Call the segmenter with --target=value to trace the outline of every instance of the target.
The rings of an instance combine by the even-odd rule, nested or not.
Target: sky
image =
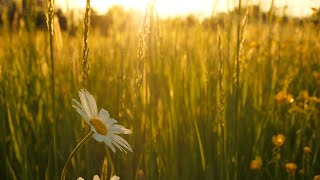
[[[230,9],[237,5],[238,0],[156,0],[155,2],[158,13],[163,17],[177,16],[186,15],[191,13],[198,16],[210,16],[212,12],[214,6],[216,7],[215,12],[225,12]],[[287,6],[287,13],[294,16],[309,16],[312,12],[311,7],[320,8],[320,0],[275,0],[275,6],[281,8]],[[122,5],[125,9],[129,9],[138,10],[144,12],[148,4],[154,0],[91,0],[91,6],[99,13],[103,13],[107,11],[110,6],[115,5]],[[86,0],[56,0],[56,5],[60,7],[66,11],[67,4],[69,8],[84,9]],[[248,2],[252,4],[261,4],[263,9],[269,9],[272,0],[242,0],[242,2]]]

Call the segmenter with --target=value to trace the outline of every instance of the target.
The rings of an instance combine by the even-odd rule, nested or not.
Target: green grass
[[[144,18],[124,24],[119,20],[111,28],[108,36],[101,36],[97,29],[91,28],[88,40],[90,69],[86,88],[95,96],[98,106],[107,110],[111,116],[133,131],[132,135],[124,137],[133,148],[133,153],[114,153],[102,144],[92,140],[82,148],[68,168],[67,179],[75,179],[80,176],[90,179],[96,174],[110,175],[114,173],[121,176],[121,179],[234,179],[290,179],[285,167],[285,163],[292,162],[297,164],[296,179],[309,179],[320,173],[319,148],[320,143],[319,104],[315,99],[320,97],[320,85],[312,74],[320,69],[319,28],[305,20],[304,26],[291,23],[282,24],[281,18],[273,20],[271,25],[250,19],[245,27],[238,26],[237,14],[230,14],[219,30],[207,28],[198,22],[191,23],[178,18],[171,20],[158,20],[151,8]],[[0,179],[58,179],[67,158],[75,146],[89,132],[89,128],[72,108],[72,98],[78,99],[77,91],[81,88],[83,35],[81,28],[74,37],[65,32],[61,33],[63,44],[58,44],[54,36],[53,42],[54,58],[54,96],[52,96],[52,85],[50,51],[50,39],[47,31],[22,28],[15,32],[10,32],[3,26],[1,31],[0,54],[0,128]],[[286,138],[284,145],[280,149],[281,156],[278,169],[272,161],[274,145],[271,138],[278,133],[282,133]],[[285,91],[293,95],[294,103],[277,103],[274,96],[281,91]],[[257,156],[261,156],[264,167],[259,171],[250,171],[250,162]],[[309,98],[303,100],[299,94],[303,90],[308,90]],[[312,150],[312,154],[303,154],[303,147],[309,145]],[[305,174],[301,175],[297,172],[305,166]],[[238,38],[242,30],[244,34],[243,38]],[[239,74],[239,84],[234,83]],[[54,137],[56,142],[56,150],[54,150]]]

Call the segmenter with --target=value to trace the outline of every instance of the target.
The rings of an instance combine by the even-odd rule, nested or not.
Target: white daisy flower
[[[111,180],[120,180],[120,177],[115,175],[114,176],[109,179]],[[93,178],[93,180],[100,180],[99,176],[97,175],[96,174]],[[85,180],[81,177],[80,177],[76,180]]]
[[[132,152],[132,149],[128,142],[118,135],[116,134],[131,134],[131,130],[128,129],[116,123],[118,121],[110,117],[109,113],[106,110],[102,109],[98,112],[96,102],[93,96],[86,90],[82,89],[79,93],[81,104],[76,100],[74,98],[73,101],[76,105],[72,105],[76,110],[85,120],[91,128],[91,131],[94,133],[93,136],[96,141],[106,143],[112,150],[114,152],[116,151],[115,146],[121,150],[126,152],[125,148],[126,149]]]
[[[111,177],[110,180],[120,180],[120,177],[115,175]]]

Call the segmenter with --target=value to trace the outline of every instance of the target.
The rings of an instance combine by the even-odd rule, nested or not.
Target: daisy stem
[[[67,167],[69,163],[73,157],[81,147],[85,144],[90,140],[94,133],[92,130],[83,140],[82,139],[80,143],[78,143],[78,144],[75,148],[71,153],[68,158],[63,169],[62,174],[60,180],[65,180],[66,173],[67,171]]]

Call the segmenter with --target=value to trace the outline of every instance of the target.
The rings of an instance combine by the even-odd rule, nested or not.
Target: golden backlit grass
[[[92,28],[89,37],[89,73],[87,87],[98,100],[98,104],[109,111],[112,116],[134,132],[127,138],[133,149],[133,153],[123,154],[114,154],[102,145],[94,141],[90,142],[73,161],[68,173],[69,180],[81,176],[89,180],[94,174],[103,173],[100,178],[115,171],[123,179],[216,179],[236,177],[240,179],[303,178],[311,178],[320,173],[320,163],[318,154],[320,142],[319,105],[320,77],[320,58],[319,27],[306,21],[301,25],[291,23],[283,24],[280,18],[271,24],[249,21],[243,29],[243,39],[237,43],[237,22],[232,14],[228,17],[223,28],[219,26],[220,42],[217,29],[210,29],[196,22],[190,24],[180,19],[170,20],[159,20],[152,14],[147,14],[146,19],[120,26],[121,22],[112,26],[108,36],[103,36]],[[55,99],[52,99],[49,42],[48,32],[34,29],[28,30],[23,28],[13,33],[3,28],[1,32],[0,53],[0,109],[1,113],[0,150],[0,175],[6,179],[55,179],[59,177],[64,163],[75,144],[81,140],[89,130],[71,106],[73,98],[77,98],[77,92],[81,87],[83,31],[78,31],[74,37],[62,31],[62,43],[54,39],[54,87]],[[237,44],[239,45],[239,84],[235,87],[234,78],[236,74]],[[54,135],[56,139],[56,152],[52,151]],[[303,168],[303,174],[294,173]],[[55,105],[55,115],[53,115],[53,100]],[[221,57],[223,66],[218,65]],[[235,118],[235,108],[239,108]],[[54,134],[53,124],[57,126]]]

